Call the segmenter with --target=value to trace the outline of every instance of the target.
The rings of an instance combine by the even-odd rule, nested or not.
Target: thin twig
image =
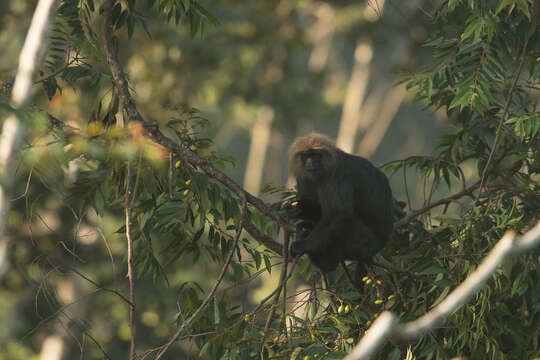
[[[528,43],[529,37],[527,36],[524,43],[522,51],[520,56],[520,60],[516,74],[511,86],[508,92],[505,105],[496,131],[494,142],[492,147],[487,161],[484,167],[481,178],[480,182],[479,191],[475,199],[475,203],[477,203],[481,194],[482,190],[489,166],[491,162],[495,152],[502,127],[505,121],[508,114],[513,92],[518,81],[520,76],[523,65],[525,61],[525,55]]]
[[[129,282],[130,304],[129,316],[130,338],[129,360],[135,360],[135,331],[136,331],[134,319],[135,311],[135,284],[134,277],[133,254],[133,242],[131,229],[132,223],[132,195],[133,189],[131,169],[131,162],[128,160],[126,167],[127,167],[126,174],[125,212],[125,221],[127,245],[128,250],[127,255],[127,262],[128,268],[127,277]]]
[[[207,306],[213,297],[223,278],[235,252],[247,215],[247,201],[244,197],[242,200],[242,213],[240,222],[237,229],[233,244],[230,250],[225,262],[222,267],[221,271],[213,287],[198,309],[186,320],[182,324],[179,328],[166,344],[163,346],[154,359],[155,360],[159,360],[168,349],[179,337],[186,328],[188,328],[197,317]]]
[[[284,294],[283,301],[283,317],[285,317],[286,311],[286,288],[287,276],[288,254],[289,236],[288,232],[284,232],[284,236],[283,255],[284,260],[281,271],[280,278],[275,297],[267,317],[265,325],[261,342],[261,358],[263,358],[264,343],[273,316],[278,305],[279,300],[282,289]]]
[[[444,205],[454,201],[462,197],[467,195],[471,195],[474,190],[480,186],[480,181],[479,181],[464,190],[453,195],[439,200],[426,206],[419,210],[413,211],[408,214],[403,218],[399,220],[394,223],[394,227],[399,227],[404,225],[408,223],[411,219],[416,217],[438,206]]]

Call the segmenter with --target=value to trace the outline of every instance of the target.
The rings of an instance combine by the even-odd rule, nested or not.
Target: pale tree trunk
[[[401,85],[391,89],[387,94],[382,102],[381,110],[377,118],[367,130],[362,139],[358,147],[357,153],[362,156],[367,158],[371,157],[378,147],[400,106],[405,96],[406,92],[405,86]]]
[[[353,152],[356,136],[360,128],[362,121],[361,114],[371,115],[366,112],[362,112],[366,88],[368,84],[370,73],[370,66],[373,50],[371,44],[368,40],[359,39],[354,54],[355,60],[350,80],[347,87],[338,134],[336,141],[336,145],[343,150],[347,152]],[[366,5],[363,15],[365,20],[372,22],[377,21],[381,17],[384,10],[385,0],[369,0]]]
[[[251,140],[250,149],[247,162],[244,179],[244,188],[249,192],[256,196],[259,192],[261,185],[266,154],[271,134],[271,125],[274,118],[274,111],[271,107],[263,106],[257,111],[257,118],[255,123],[251,130]]]
[[[20,109],[31,99],[31,89],[36,68],[45,51],[48,38],[49,23],[50,15],[55,5],[55,0],[39,0],[19,58],[19,64],[12,92],[12,104],[14,108]],[[15,114],[11,114],[4,121],[0,138],[0,247],[5,249],[7,240],[4,236],[10,205],[9,193],[14,181],[13,156],[17,153],[22,132],[21,120]]]
[[[356,135],[358,130],[359,118],[365,92],[369,80],[370,64],[372,56],[372,48],[371,43],[367,40],[359,40],[356,47],[354,55],[355,60],[350,80],[348,84],[343,107],[339,131],[336,141],[336,145],[345,152],[352,152]]]
[[[327,63],[331,42],[335,28],[334,23],[335,15],[335,11],[329,3],[321,2],[314,13],[317,18],[316,22],[311,30],[314,46],[309,59],[308,66],[311,71],[316,72],[323,70]]]
[[[61,360],[64,348],[64,344],[61,337],[57,335],[51,335],[46,337],[41,346],[40,360]]]

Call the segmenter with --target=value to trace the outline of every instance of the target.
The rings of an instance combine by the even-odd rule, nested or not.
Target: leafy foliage
[[[403,80],[418,101],[447,115],[452,127],[437,141],[437,156],[414,156],[391,162],[384,168],[390,176],[402,177],[407,188],[407,171],[417,173],[423,184],[425,208],[398,227],[390,244],[375,259],[360,289],[351,281],[347,265],[324,277],[307,259],[301,258],[289,283],[285,307],[271,297],[257,303],[246,295],[245,285],[260,279],[263,274],[278,275],[283,259],[243,231],[223,284],[201,315],[181,335],[178,353],[212,359],[341,358],[351,350],[382,310],[392,310],[404,321],[416,319],[441,301],[474,270],[498,239],[509,229],[526,229],[536,221],[540,212],[540,119],[538,108],[540,33],[531,0],[480,1],[447,0],[432,11],[433,32],[426,44],[434,56],[428,70],[406,74]],[[46,289],[49,281],[61,284],[66,272],[84,262],[76,253],[94,254],[95,263],[87,264],[103,290],[120,275],[115,268],[115,258],[124,258],[126,162],[133,168],[132,232],[137,283],[155,290],[136,293],[141,304],[150,304],[148,309],[137,308],[138,326],[162,341],[198,309],[231,248],[241,219],[241,201],[230,190],[182,158],[149,141],[134,127],[125,128],[101,121],[101,99],[110,93],[112,105],[117,97],[108,72],[99,28],[99,9],[93,0],[62,0],[58,8],[49,51],[40,81],[49,100],[65,86],[102,95],[97,109],[76,128],[64,123],[49,125],[50,118],[37,109],[28,114],[28,146],[23,150],[21,170],[28,175],[28,184],[18,204],[31,226],[20,233],[37,245],[20,251],[30,272],[41,266],[59,278],[44,275],[35,304],[44,296],[50,313],[59,312],[58,296]],[[378,356],[390,359],[445,359],[460,355],[475,359],[533,358],[540,356],[540,269],[536,253],[511,260],[476,297],[433,333],[410,344],[388,344]],[[144,8],[133,0],[114,2],[113,23],[119,34],[125,29],[132,44],[137,24],[150,35],[148,16],[155,12],[169,22],[188,26],[190,36],[203,35],[206,24],[219,25],[219,21],[197,0],[149,0]],[[217,168],[229,170],[235,159],[212,151],[212,139],[206,135],[209,122],[194,108],[169,109],[174,115],[159,126],[182,147],[195,153]],[[112,314],[102,342],[114,336],[126,342],[126,304],[116,297],[102,302],[88,298],[88,308]],[[279,226],[250,206],[247,219],[266,236],[278,238]],[[270,207],[284,216],[295,195],[279,187],[267,187],[264,194],[282,194],[282,199]],[[78,249],[84,241],[80,228],[95,227],[104,244]],[[38,234],[55,205],[62,220],[51,236]],[[91,338],[91,319],[99,315],[89,310],[84,322],[73,321],[73,328]],[[306,25],[280,29],[280,36],[288,36]],[[42,194],[50,194],[57,202],[40,204]],[[23,229],[22,220],[13,215],[10,223]],[[111,105],[106,117],[115,119],[118,111]],[[455,194],[438,201],[442,208],[431,205],[448,193]],[[303,111],[291,100],[291,112]],[[243,67],[227,58],[239,73]],[[121,350],[109,350],[118,358]],[[39,205],[44,215],[33,210]],[[67,256],[71,261],[56,261]]]

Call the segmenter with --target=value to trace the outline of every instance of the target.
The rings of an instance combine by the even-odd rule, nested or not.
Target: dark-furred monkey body
[[[391,189],[384,173],[364,158],[346,153],[337,148],[323,135],[314,133],[297,139],[291,146],[289,161],[290,169],[297,182],[298,217],[301,221],[298,225],[298,239],[291,245],[291,252],[293,256],[308,254],[312,262],[322,270],[326,272],[334,270],[342,260],[355,260],[359,262],[359,274],[362,264],[368,262],[387,242],[393,230],[393,201]]]

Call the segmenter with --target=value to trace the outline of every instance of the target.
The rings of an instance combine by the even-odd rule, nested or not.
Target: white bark
[[[469,300],[475,293],[481,289],[497,270],[511,255],[528,251],[540,245],[540,221],[536,226],[522,236],[517,238],[515,232],[507,232],[495,246],[472,274],[440,303],[424,315],[416,320],[404,324],[400,323],[396,315],[388,311],[383,312],[371,326],[358,344],[344,360],[364,360],[371,359],[378,349],[388,340],[410,340],[420,337],[444,323],[449,317]]]
[[[399,108],[405,96],[406,92],[405,86],[399,86],[390,90],[384,98],[381,110],[377,119],[373,122],[364,135],[358,147],[357,153],[363,157],[370,158],[378,147],[387,131]]]
[[[370,42],[366,40],[360,40],[355,50],[355,62],[353,66],[352,74],[347,87],[338,134],[336,141],[336,145],[345,152],[352,153],[358,128],[360,111],[362,106],[366,88],[369,80],[370,66],[373,50]]]
[[[256,196],[259,192],[261,185],[266,155],[271,134],[271,126],[274,116],[274,111],[271,107],[263,106],[258,110],[256,122],[251,130],[251,143],[244,178],[244,187],[247,191]]]
[[[30,100],[34,74],[38,63],[46,47],[46,41],[49,24],[50,15],[54,8],[56,0],[40,0],[35,10],[27,36],[19,58],[19,64],[12,93],[12,103],[15,109],[19,109]],[[22,131],[22,126],[21,121],[16,114],[12,114],[5,119],[3,124],[2,133],[0,137],[0,242],[8,241],[4,238],[5,229],[10,208],[9,197],[9,191],[14,181],[13,158],[19,148],[19,144]]]

